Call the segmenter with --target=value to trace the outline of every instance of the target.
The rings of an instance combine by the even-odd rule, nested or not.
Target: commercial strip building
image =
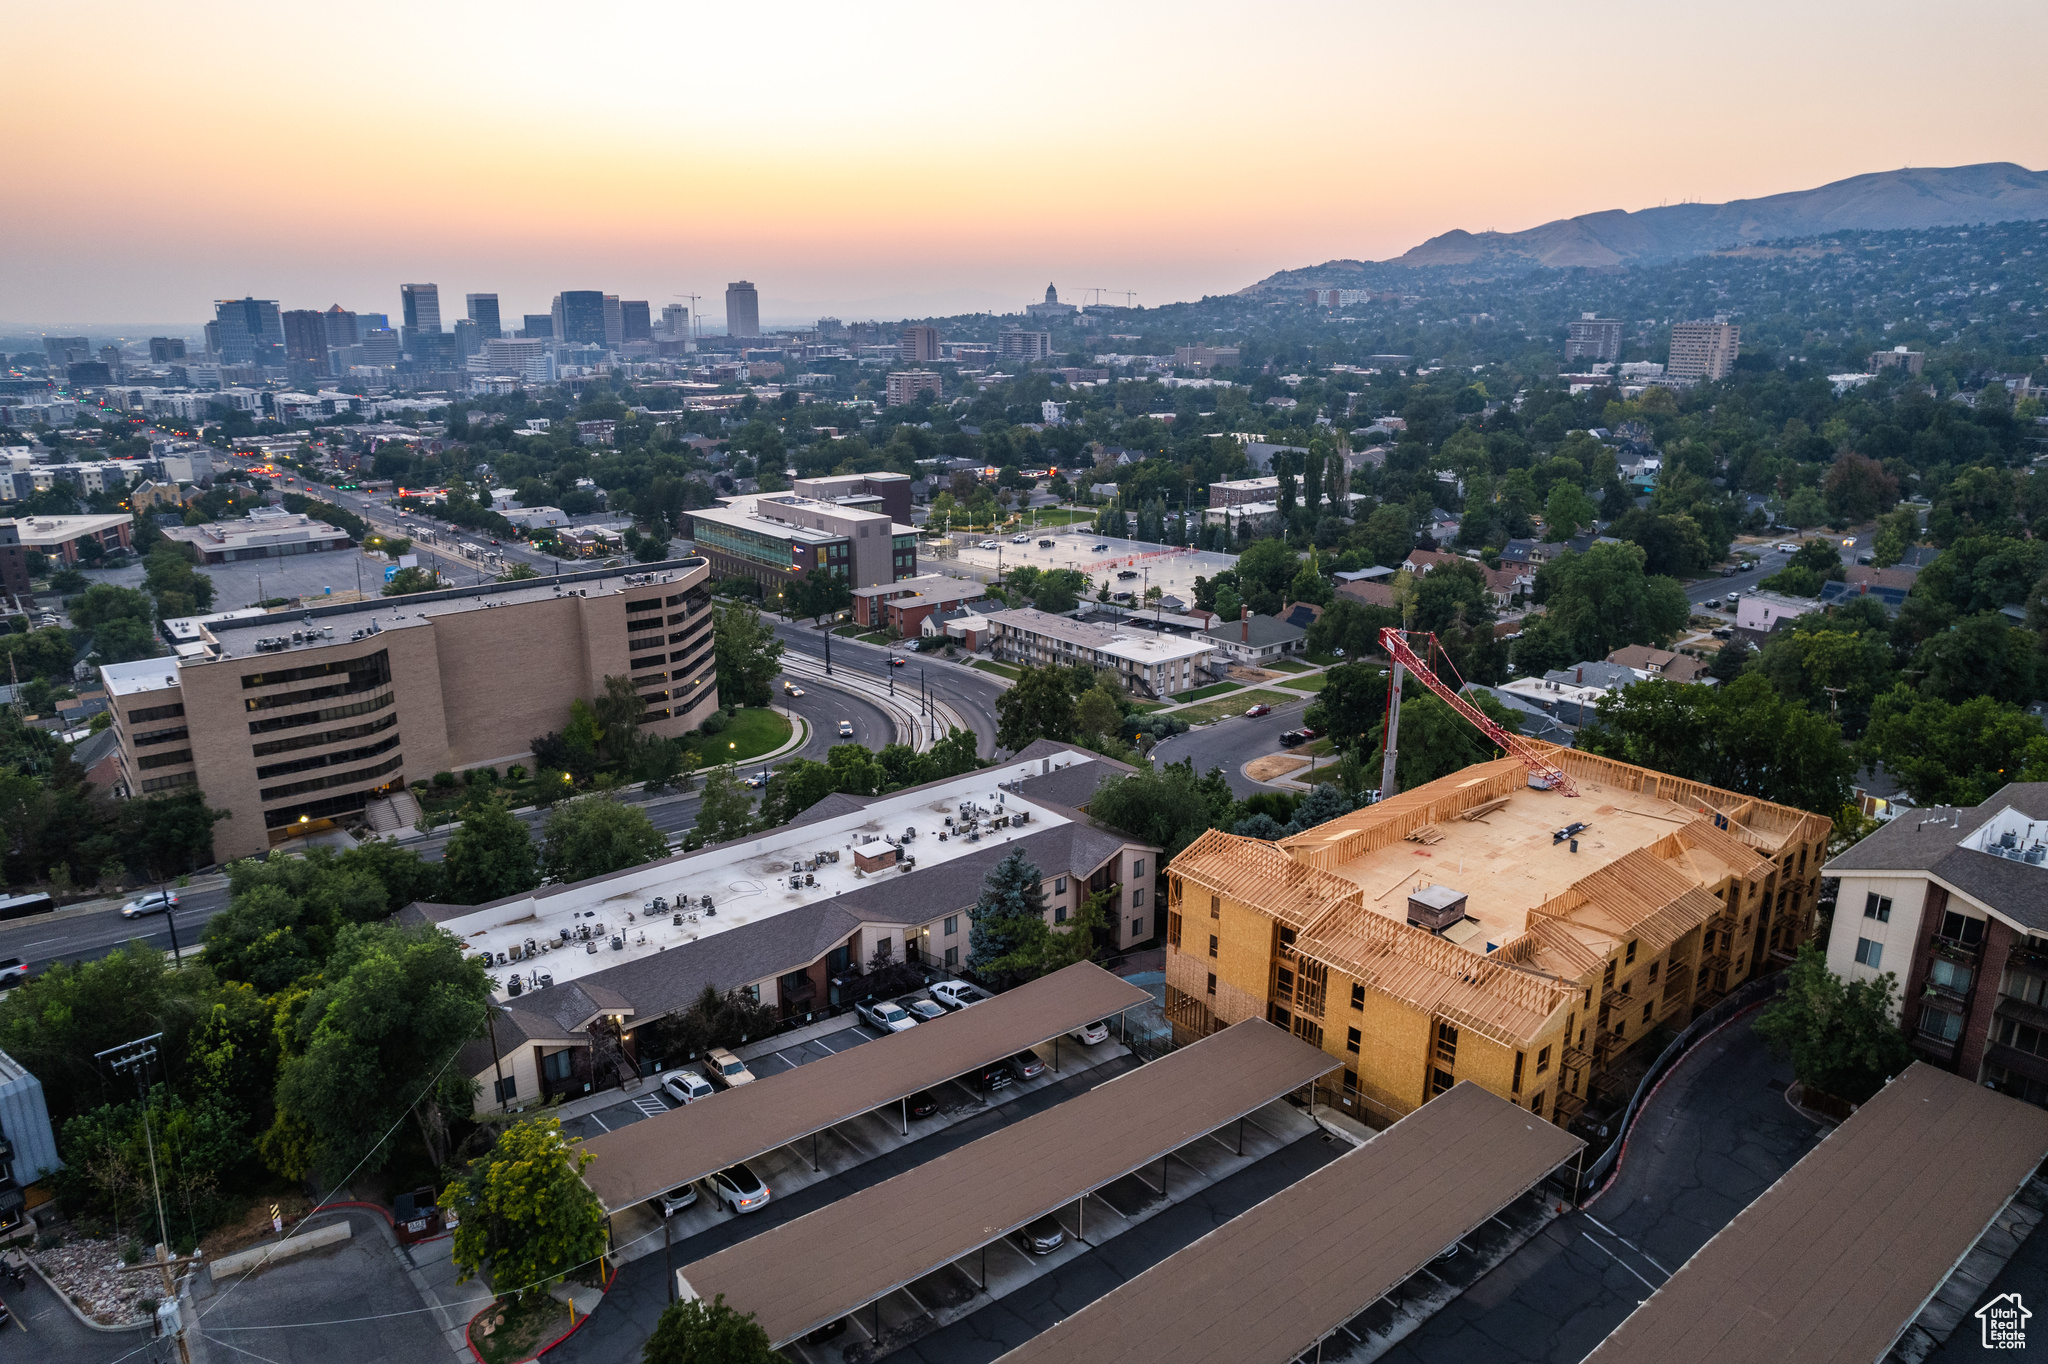
[[[649,1073],[692,1059],[643,1049],[639,1029],[694,1005],[706,988],[740,993],[791,1021],[846,1008],[868,995],[867,969],[897,961],[958,970],[969,956],[969,911],[997,862],[1018,850],[1040,869],[1048,924],[1063,926],[1090,897],[1113,892],[1104,907],[1120,949],[1154,936],[1159,909],[1152,901],[1160,847],[1093,823],[1080,811],[1102,780],[1131,770],[1070,746],[1040,741],[1002,766],[875,797],[829,796],[791,823],[753,838],[657,861],[612,875],[478,906],[417,904],[403,911],[402,922],[437,922],[475,951],[492,953],[493,970],[506,978],[494,1038],[472,1043],[457,1062],[501,1108],[590,1092],[621,1082],[621,1071]],[[649,913],[657,895],[672,908]]]
[[[1694,1254],[1586,1358],[1588,1364],[1750,1364],[1791,1360],[1820,1364],[1926,1358],[1950,1328],[1980,1335],[1980,1322],[1965,1314],[1983,1290],[1967,1259],[2048,1155],[2048,1114],[1918,1063],[1897,1076]],[[1943,1286],[1960,1268],[1969,1278],[1953,1296]],[[1981,1339],[1991,1347],[1995,1322],[1982,1320]]]
[[[776,493],[722,498],[720,507],[689,512],[692,539],[711,562],[714,578],[742,577],[758,582],[771,602],[801,576],[818,570],[838,575],[853,588],[870,587],[916,576],[917,536],[912,526],[895,522],[889,514],[796,495]]]
[[[114,712],[125,795],[142,796],[193,785],[231,817],[213,830],[220,861],[263,852],[284,838],[361,818],[372,799],[440,771],[506,764],[529,756],[532,737],[564,727],[572,700],[603,694],[607,676],[630,676],[648,708],[642,723],[652,735],[681,735],[700,723],[717,706],[707,563],[695,558],[652,565],[633,575],[604,570],[274,613],[240,612],[165,624],[178,649],[175,656],[102,666],[101,676]]]
[[[1981,806],[1909,809],[1829,862],[1824,874],[1841,879],[1828,953],[1829,968],[1847,980],[1870,980],[1889,971],[1904,988],[1894,1013],[1919,1056],[1935,1065],[2033,1104],[2048,1106],[2048,783],[2011,783]]]
[[[1196,1037],[1248,1017],[1264,1017],[1327,1050],[1345,1069],[1328,1102],[1379,1128],[1465,1080],[1563,1125],[1586,1108],[1622,1054],[1665,1021],[1681,1024],[1811,935],[1828,819],[1568,749],[1540,746],[1582,794],[1531,788],[1526,768],[1512,759],[1477,765],[1275,843],[1209,830],[1169,867],[1165,1012],[1180,1036]]]
[[[1207,681],[1208,662],[1215,650],[1215,642],[1205,637],[1187,637],[1087,623],[1029,608],[987,612],[992,631],[990,647],[995,658],[1030,666],[1070,666],[1080,664],[1117,673],[1128,692],[1157,699]]]
[[[1169,1054],[908,1171],[677,1270],[677,1296],[710,1300],[720,1295],[739,1311],[755,1313],[773,1345],[781,1345],[867,1305],[1137,1171],[1313,1082],[1333,1064],[1324,1054],[1255,1019]],[[1115,1358],[1076,1354],[1073,1359]],[[934,1031],[956,1020],[940,1019]]]
[[[1125,1364],[1279,1364],[1313,1356],[1322,1342],[1572,1159],[1585,1143],[1465,1081],[1351,1152],[1293,1184],[1106,1294],[1001,1358],[1008,1364],[1108,1360]]]
[[[352,542],[347,532],[322,521],[289,512],[280,507],[259,506],[241,520],[166,528],[163,537],[185,546],[197,563],[216,564],[348,549]]]

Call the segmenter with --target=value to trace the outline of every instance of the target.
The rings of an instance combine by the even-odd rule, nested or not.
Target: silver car
[[[124,904],[120,912],[124,918],[131,919],[175,909],[179,904],[179,897],[175,891],[159,891],[145,894]]]

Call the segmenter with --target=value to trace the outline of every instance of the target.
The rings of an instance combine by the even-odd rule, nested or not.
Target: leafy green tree
[[[1401,703],[1396,778],[1401,790],[1409,790],[1472,765],[1502,756],[1483,733],[1432,694],[1408,695]],[[1467,692],[1467,698],[1510,732],[1519,732],[1520,716],[1484,692]],[[1375,726],[1367,747],[1376,750],[1385,748],[1385,722],[1382,718]]]
[[[1378,508],[1367,519],[1360,537],[1361,546],[1376,565],[1395,568],[1405,561],[1415,545],[1414,522],[1404,505],[1389,503]]]
[[[1078,735],[1099,739],[1115,737],[1119,732],[1123,717],[1118,698],[1105,688],[1098,686],[1091,688],[1082,694],[1075,706],[1075,727]]]
[[[503,796],[494,792],[466,808],[461,826],[449,839],[443,859],[448,894],[453,903],[480,904],[529,891],[540,883],[538,859],[528,825],[513,815]]]
[[[1919,804],[1971,806],[1984,803],[2010,781],[2048,781],[2048,735],[2041,723],[2016,705],[1981,695],[1954,702],[1922,694],[1901,683],[1875,701],[1859,750],[1866,762],[1881,763]]]
[[[275,993],[319,971],[332,944],[333,923],[281,886],[261,885],[233,896],[229,905],[207,921],[202,937],[208,965],[224,979],[247,982],[264,994]]]
[[[564,1138],[557,1117],[535,1117],[505,1128],[490,1153],[471,1161],[440,1196],[440,1206],[460,1214],[451,1254],[463,1283],[485,1272],[500,1298],[537,1299],[569,1273],[594,1264],[607,1251],[606,1216],[580,1172],[596,1158],[581,1147],[581,1138]]]
[[[1811,486],[1797,489],[1786,502],[1784,519],[1797,528],[1804,529],[1820,524],[1827,519],[1827,509],[1819,491]]]
[[[533,566],[523,561],[514,561],[505,570],[497,576],[496,581],[503,583],[537,579],[540,575]]]
[[[1151,769],[1141,765],[1128,775],[1106,776],[1085,805],[1092,821],[1162,848],[1161,865],[1169,862],[1210,827],[1218,827],[1232,809],[1233,797],[1220,769],[1212,769],[1204,778],[1195,776],[1192,758]]]
[[[1112,917],[1113,907],[1121,896],[1122,885],[1115,885],[1085,897],[1075,916],[1056,928],[1040,918],[1022,917],[1012,920],[1018,940],[1010,952],[981,968],[988,974],[1034,979],[1079,962],[1098,959],[1104,941],[1113,941],[1116,924]]]
[[[1790,1057],[1800,1083],[1853,1103],[1864,1103],[1914,1059],[1904,1036],[1891,1020],[1898,983],[1895,974],[1887,971],[1873,980],[1845,982],[1827,969],[1825,953],[1816,942],[1803,943],[1793,964],[1786,970],[1784,990],[1760,1014],[1752,1027],[1777,1057]]]
[[[142,592],[108,583],[95,583],[69,607],[71,619],[80,628],[96,631],[109,622],[119,620],[137,621],[147,627],[154,618],[154,605],[148,596]]]
[[[185,1098],[164,1084],[152,1085],[144,1101],[133,1100],[103,1106],[62,1123],[60,1149],[69,1153],[67,1166],[52,1173],[53,1190],[75,1214],[103,1218],[141,1238],[155,1239],[159,1225],[157,1210],[161,1205],[164,1226],[175,1243],[194,1243],[222,1220],[236,1201],[230,1191],[236,1170],[246,1158],[246,1114],[234,1112],[212,1097]]]
[[[568,800],[551,809],[543,829],[540,865],[543,876],[559,885],[576,882],[637,866],[668,855],[666,836],[656,829],[643,807],[621,803],[608,794],[599,793]]]
[[[1758,653],[1742,641],[1730,639],[1715,654],[1709,666],[1709,675],[1721,682],[1730,682],[1740,675]]]
[[[756,1323],[754,1313],[741,1314],[725,1304],[723,1293],[707,1304],[702,1299],[687,1299],[668,1304],[643,1348],[642,1364],[779,1364],[784,1357],[772,1349],[765,1331]]]
[[[711,769],[705,776],[695,830],[708,843],[727,842],[750,834],[756,828],[754,803],[730,764]]]
[[[1892,508],[1899,496],[1899,482],[1877,461],[1851,451],[1844,451],[1836,457],[1823,482],[1823,496],[1828,515],[1845,526],[1865,523]]]
[[[312,1169],[331,1179],[344,1175],[360,1161],[365,1172],[381,1170],[395,1154],[394,1129],[410,1114],[419,1127],[431,1161],[445,1161],[447,1113],[468,1113],[474,1101],[474,1081],[448,1064],[463,1042],[483,1034],[492,983],[479,956],[465,954],[459,941],[431,925],[408,930],[367,923],[346,927],[327,961],[322,981],[297,1008],[276,1090],[280,1124],[303,1134],[304,1168],[279,1173],[302,1175]]]
[[[1955,703],[1979,696],[2024,705],[2042,694],[2043,659],[2038,640],[2031,632],[2010,626],[2003,616],[1989,612],[1964,618],[1951,629],[1922,643],[1912,659],[1911,672],[1919,674],[1923,692]]]
[[[183,1055],[184,1040],[202,1009],[203,974],[170,970],[166,954],[137,941],[96,960],[74,963],[56,961],[0,998],[0,1049],[39,1078],[53,1120],[61,1123],[66,1117],[135,1092],[131,1084],[113,1084],[94,1059],[95,1053],[140,1036],[162,1031],[166,1055]]]
[[[831,571],[815,571],[807,574],[790,588],[786,600],[793,615],[811,619],[815,623],[823,617],[851,609],[853,602],[852,591],[846,579]]]
[[[1340,817],[1353,809],[1353,803],[1338,783],[1323,782],[1315,785],[1295,809],[1288,828],[1288,833],[1300,833]]]
[[[1576,748],[1831,817],[1847,802],[1855,761],[1842,741],[1839,725],[1778,694],[1767,678],[1752,670],[1721,687],[1650,682],[1630,686],[1602,700],[1596,718],[1579,731]]]
[[[400,568],[384,586],[381,593],[385,596],[401,596],[437,590],[440,584],[432,571],[415,566]]]
[[[1546,538],[1553,541],[1569,540],[1582,528],[1591,527],[1599,511],[1590,498],[1574,483],[1561,480],[1552,485],[1546,502],[1544,515]]]
[[[994,962],[1020,949],[1032,933],[1020,921],[1033,918],[1043,925],[1046,909],[1042,871],[1018,848],[1014,848],[988,872],[982,892],[970,912],[970,969],[985,970]]]
[[[1367,742],[1375,726],[1382,725],[1387,701],[1388,673],[1383,667],[1353,662],[1326,670],[1324,686],[1303,718],[1307,725],[1324,733],[1338,748],[1351,749]]]
[[[1398,627],[1401,623],[1400,613],[1392,608],[1369,605],[1349,596],[1339,595],[1308,629],[1304,646],[1311,655],[1328,656],[1342,648],[1345,657],[1356,660],[1379,651],[1379,631],[1386,627]]]
[[[211,610],[214,599],[214,587],[210,577],[196,570],[188,553],[183,545],[165,539],[149,551],[145,560],[145,584],[156,601],[159,615],[168,620]]]
[[[1636,545],[1594,543],[1584,555],[1568,551],[1538,568],[1534,595],[1546,608],[1538,638],[1554,638],[1572,658],[1568,662],[1604,659],[1613,649],[1630,644],[1665,644],[1686,626],[1691,611],[1681,586],[1673,579],[1645,574],[1645,552]],[[1524,662],[1524,671],[1541,671]],[[1525,636],[1538,624],[1525,625]]]
[[[1891,567],[1902,560],[1918,535],[1918,512],[1910,507],[1895,511],[1881,518],[1878,531],[1873,542],[1873,565],[1880,568]]]
[[[119,806],[117,830],[129,868],[147,876],[174,876],[212,862],[212,825],[230,817],[229,812],[207,808],[202,794],[195,791],[129,800]]]
[[[1024,666],[1018,679],[995,699],[999,724],[997,743],[1015,753],[1040,738],[1064,741],[1072,739],[1075,725],[1075,704],[1067,670],[1061,668]]]
[[[714,642],[720,699],[727,705],[766,706],[772,697],[771,687],[785,648],[757,608],[744,602],[732,601],[717,607],[714,625]]]
[[[1240,595],[1256,615],[1272,615],[1278,612],[1290,587],[1300,570],[1300,555],[1284,541],[1277,539],[1257,540],[1240,555],[1235,567]]]

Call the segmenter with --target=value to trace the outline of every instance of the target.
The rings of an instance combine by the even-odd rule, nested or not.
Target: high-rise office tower
[[[649,301],[644,300],[624,300],[620,303],[621,317],[621,339],[625,342],[651,340],[652,336]]]
[[[1719,318],[1712,321],[1690,321],[1673,323],[1667,376],[1672,378],[1715,381],[1725,379],[1731,374],[1739,349],[1740,327]]]
[[[729,284],[725,296],[728,335],[734,337],[756,337],[760,335],[758,292],[754,283],[743,280]]]
[[[67,337],[44,336],[44,342],[48,363],[53,369],[62,368],[70,364],[86,362],[92,360],[92,351],[88,338],[83,336]]]
[[[281,319],[276,301],[247,298],[220,300],[215,304],[219,357],[223,363],[239,364],[256,363],[279,364],[283,362],[284,337]]]
[[[468,318],[478,324],[480,338],[493,339],[502,337],[498,296],[494,293],[471,293],[466,295]]]
[[[388,314],[363,312],[356,314],[356,324],[359,336],[370,330],[392,330]]]
[[[358,344],[360,336],[358,315],[342,308],[338,303],[323,313],[326,341],[330,350]]]
[[[689,333],[689,309],[679,304],[664,305],[662,316],[662,332],[668,339],[686,339]]]
[[[571,344],[605,344],[605,295],[600,291],[563,291],[554,299],[553,320],[554,339]]]
[[[603,301],[604,311],[604,332],[603,343],[609,348],[615,349],[623,343],[623,310],[618,296],[606,294]]]
[[[556,336],[554,315],[550,314],[543,315],[525,314],[518,335],[519,339],[553,340]]]
[[[845,330],[844,324],[837,317],[822,317],[817,320],[816,328],[822,341],[836,341],[843,337]]]
[[[285,311],[281,316],[287,362],[307,365],[315,376],[328,374],[328,348],[327,314],[309,309]]]
[[[1619,359],[1622,347],[1622,322],[1617,319],[1601,319],[1590,313],[1583,313],[1580,320],[1569,323],[1565,355],[1566,360],[1588,359],[1596,361],[1614,361]]]
[[[936,328],[922,325],[904,326],[899,336],[899,360],[910,363],[923,363],[934,362],[939,359],[939,334]]]
[[[463,318],[457,320],[454,326],[455,351],[459,358],[465,359],[480,352],[483,340],[481,324],[472,318]]]
[[[430,333],[440,332],[442,328],[437,285],[431,283],[419,284],[402,284],[401,289],[404,328]]]
[[[165,363],[186,359],[186,342],[184,338],[153,337],[149,340],[151,363]]]

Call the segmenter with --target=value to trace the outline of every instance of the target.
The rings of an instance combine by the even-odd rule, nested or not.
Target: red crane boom
[[[1528,768],[1535,783],[1573,798],[1580,794],[1564,772],[1541,755],[1530,743],[1505,729],[1438,677],[1408,644],[1405,631],[1394,626],[1381,629],[1381,644],[1392,659],[1404,667],[1437,697],[1486,735],[1491,741]],[[1436,642],[1434,634],[1427,636],[1433,646]],[[1390,704],[1398,704],[1397,700],[1390,698]]]

